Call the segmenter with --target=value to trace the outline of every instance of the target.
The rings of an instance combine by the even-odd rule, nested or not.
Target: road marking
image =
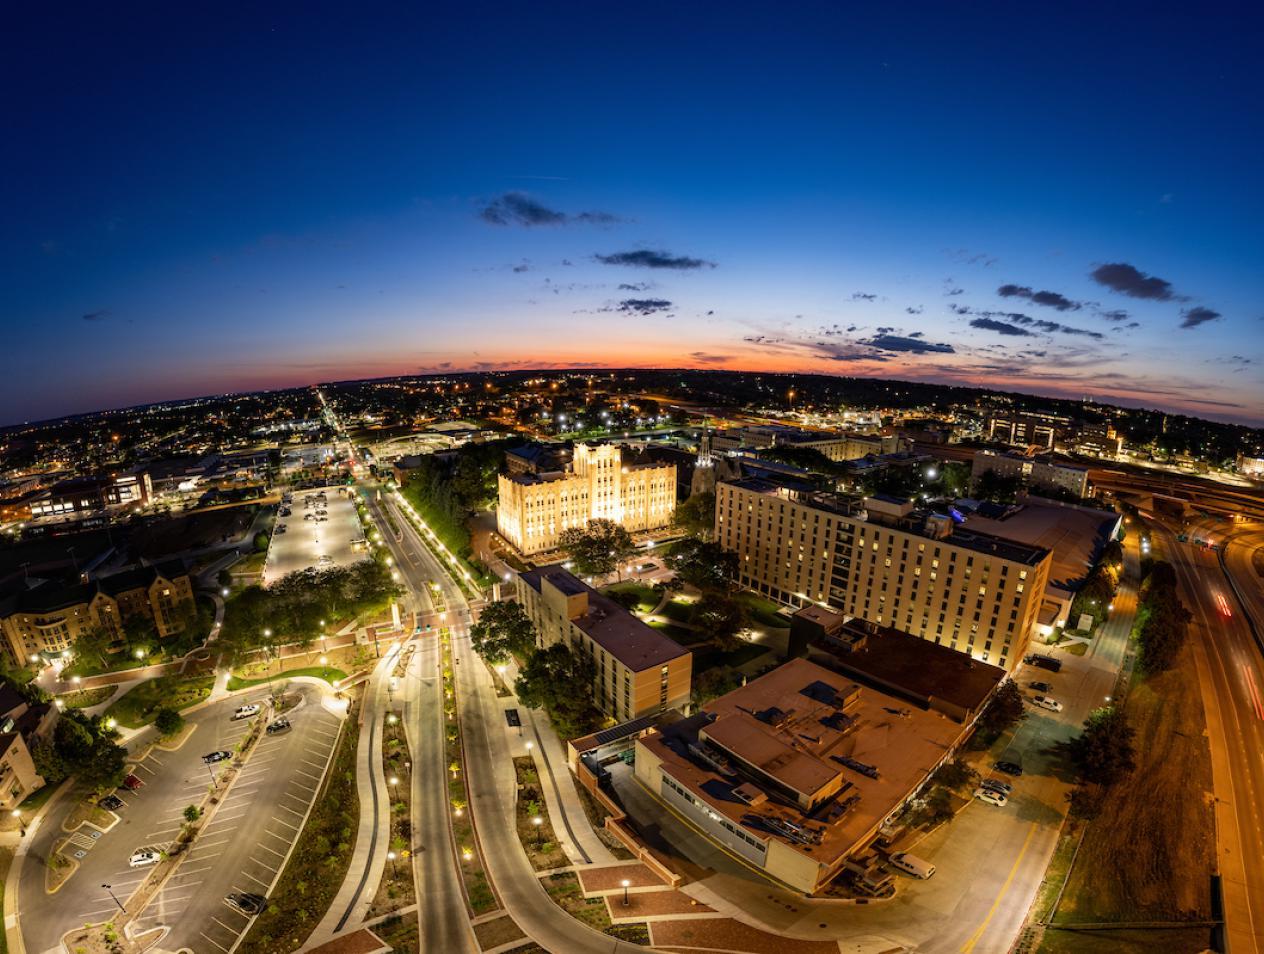
[[[224,799],[223,804],[226,804],[233,799],[243,796],[254,794],[258,789],[251,789],[249,790],[233,792],[228,798]]]
[[[182,827],[178,825],[173,827],[154,830],[146,834],[144,837],[148,839],[161,834],[178,831]]]
[[[970,954],[973,950],[989,925],[1018,872],[1021,863],[1037,830],[1037,823],[1032,822],[1021,849],[1001,889],[993,903],[986,917],[975,932],[961,949],[961,954]]]
[[[204,867],[185,870],[181,870],[177,874],[173,875],[171,880],[173,881],[186,876],[203,871],[209,870],[215,866],[208,865]]]
[[[212,915],[210,918],[234,936],[238,933],[237,929],[232,928]]]
[[[303,817],[303,813],[294,810],[283,805],[278,804],[276,807],[282,810],[301,818]]]
[[[155,762],[159,765],[164,765],[165,763],[160,759],[151,753],[146,758],[146,760],[151,760]]]
[[[296,774],[312,779],[319,782],[322,776],[312,774],[308,772],[301,769],[295,769]]]
[[[296,832],[300,830],[300,828],[285,821],[276,816],[273,816],[272,820]]]
[[[278,869],[270,867],[270,866],[258,859],[251,855],[250,861],[257,864],[266,869],[266,870],[275,874]]]
[[[218,857],[224,852],[217,852],[213,854],[200,856],[198,859],[199,861],[203,860],[207,860]],[[195,853],[196,853],[197,849],[193,849],[195,850],[185,857],[192,858]]]
[[[265,828],[264,830],[264,834],[270,835],[273,837],[277,838],[287,845],[290,843],[291,839],[279,834],[271,832]]]
[[[306,800],[287,791],[288,792],[284,792],[282,797],[289,797],[293,799],[298,801],[306,807],[308,802]]]
[[[323,769],[325,766],[324,762],[310,760],[308,759],[300,759],[300,761],[306,764]]]
[[[270,884],[244,871],[242,873],[245,877],[249,878],[265,888],[265,889],[270,888]]]
[[[262,844],[258,844],[257,847],[270,852],[280,858],[284,859],[285,855],[270,848]]]
[[[208,936],[205,932],[199,932],[200,936],[215,945],[215,947],[224,952],[224,954],[229,954],[229,949],[224,947],[213,939]]]
[[[152,776],[156,776],[157,772],[142,763],[137,763],[136,768],[143,770]]]

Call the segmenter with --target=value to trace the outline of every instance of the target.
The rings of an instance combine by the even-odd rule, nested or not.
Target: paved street
[[[1177,541],[1169,529],[1156,525],[1156,537],[1162,541],[1163,553],[1175,567],[1185,603],[1194,615],[1189,634],[1194,645],[1207,720],[1215,797],[1218,866],[1222,877],[1227,937],[1232,953],[1264,951],[1264,659],[1251,633],[1245,613],[1258,613],[1260,585],[1249,556],[1260,541],[1258,526],[1245,528],[1226,556],[1226,563],[1249,603],[1245,606],[1239,601],[1212,551]],[[1218,522],[1217,542],[1224,537],[1225,525]],[[1220,599],[1227,603],[1230,615],[1226,616]],[[1256,627],[1264,621],[1254,616]]]

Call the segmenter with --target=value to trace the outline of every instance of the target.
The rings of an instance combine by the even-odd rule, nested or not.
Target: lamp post
[[[623,879],[621,882],[623,889],[623,906],[625,907],[629,906],[629,895],[628,890],[631,882],[627,879]]]
[[[538,850],[542,844],[541,837],[541,827],[543,823],[543,819],[539,816],[532,817],[532,823],[535,829],[536,837],[536,846]]]
[[[393,878],[397,878],[398,874],[397,867],[395,862],[396,854],[394,851],[387,851],[387,859],[391,862]]]
[[[115,895],[112,889],[112,884],[104,883],[100,886],[108,891],[112,899],[116,904],[120,910],[125,912],[125,908],[124,906]]]
[[[12,812],[12,816],[17,820],[20,828],[20,837],[24,837],[26,833],[26,828],[20,812],[16,807]]]
[[[276,698],[270,670],[270,662],[271,650],[270,641],[272,634],[270,628],[263,629],[265,661],[265,672],[268,682],[270,696],[272,700],[273,707],[276,708]]]

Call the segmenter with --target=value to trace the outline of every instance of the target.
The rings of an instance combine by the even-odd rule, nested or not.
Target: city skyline
[[[1184,12],[1102,13],[1098,31],[1086,35],[1072,14],[920,11],[924,29],[909,33],[883,14],[812,9],[792,23],[748,10],[716,23],[702,11],[675,12],[667,29],[652,20],[584,19],[503,10],[491,35],[443,10],[421,28],[407,19],[371,24],[279,13],[132,23],[26,24],[13,72],[18,147],[4,158],[11,211],[1,235],[8,292],[2,320],[14,360],[0,392],[4,424],[207,394],[401,374],[510,368],[685,367],[847,374],[980,386],[1162,409],[1259,426],[1264,420],[1258,177],[1251,165],[1261,134],[1247,102],[1259,76],[1240,24]],[[1177,74],[1160,54],[1175,35],[1190,54]]]

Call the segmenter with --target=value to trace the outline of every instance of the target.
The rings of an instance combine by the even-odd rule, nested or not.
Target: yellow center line
[[[1037,828],[1037,823],[1032,822],[1025,840],[1008,876],[984,920],[966,943],[961,947],[961,954],[970,954],[988,927],[1017,874],[1019,868]]]

